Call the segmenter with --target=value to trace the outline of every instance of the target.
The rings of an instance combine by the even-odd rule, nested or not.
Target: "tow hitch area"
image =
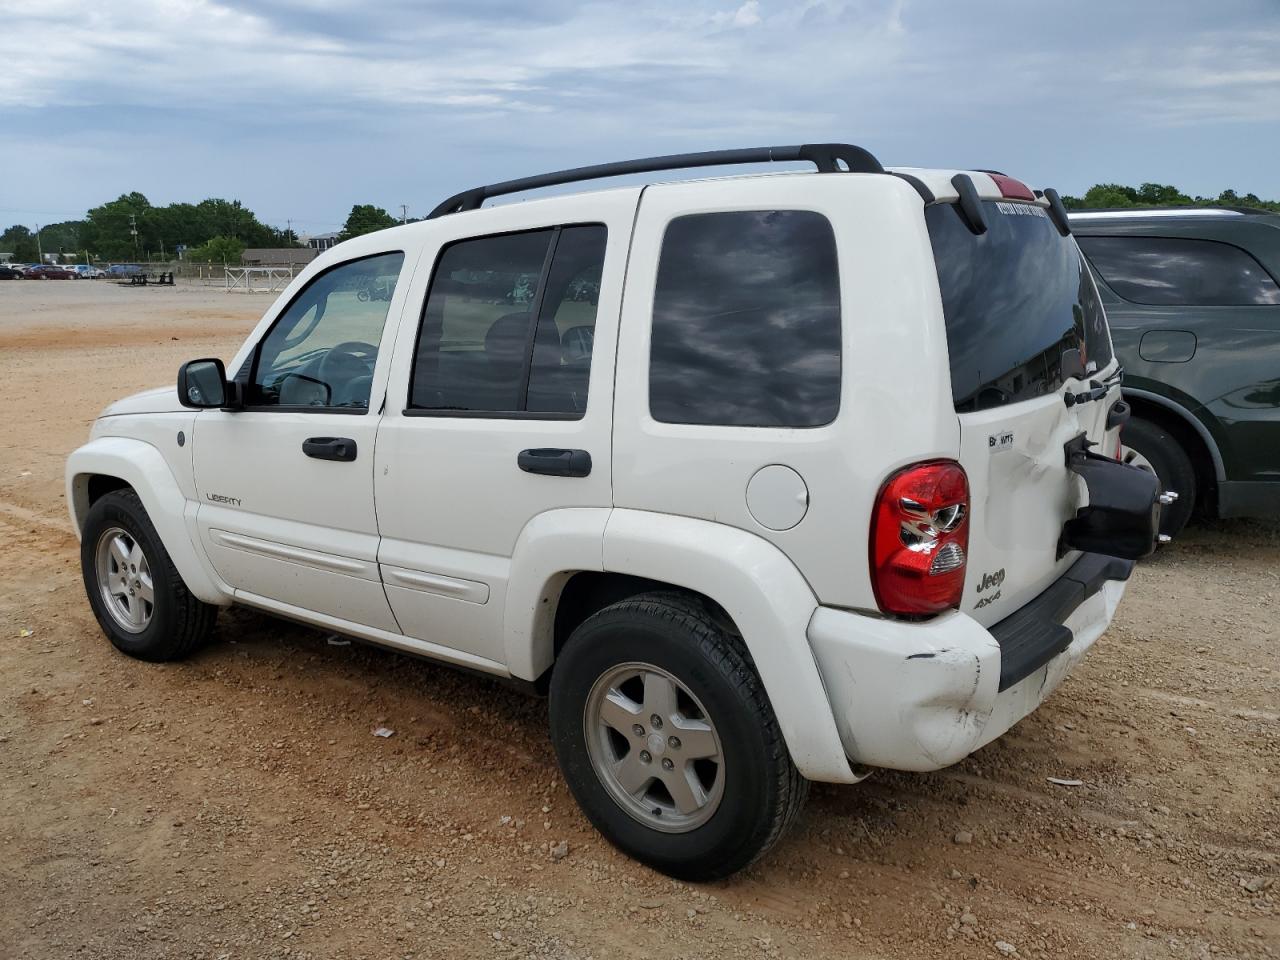
[[[1149,471],[1092,452],[1089,448],[1096,445],[1081,434],[1065,444],[1066,465],[1069,470],[1084,479],[1088,492],[1088,505],[1078,509],[1075,516],[1064,524],[1058,550],[1059,556],[1074,550],[1136,560],[1150,555],[1158,543],[1169,539],[1159,534],[1161,506],[1175,501],[1177,494],[1170,492],[1161,493],[1156,476]]]

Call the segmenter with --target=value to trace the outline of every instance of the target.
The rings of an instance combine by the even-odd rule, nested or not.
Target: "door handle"
[[[592,464],[589,452],[577,449],[547,448],[536,448],[522,450],[518,455],[517,462],[520,469],[529,473],[565,477],[585,477],[590,474]]]
[[[357,456],[357,445],[353,439],[336,437],[312,437],[303,442],[302,449],[305,455],[312,458],[345,462],[350,462],[355,460]]]

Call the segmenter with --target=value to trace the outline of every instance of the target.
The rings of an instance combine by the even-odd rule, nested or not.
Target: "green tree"
[[[34,233],[26,225],[17,224],[9,227],[0,236],[0,251],[12,253],[15,262],[24,263],[34,262],[37,258],[37,245]]]
[[[1224,206],[1235,206],[1252,207],[1280,213],[1280,201],[1264,201],[1251,192],[1240,197],[1234,189],[1226,189],[1218,197],[1203,202],[1215,203]]]
[[[64,222],[41,226],[39,234],[40,246],[44,254],[59,254],[65,262],[68,258],[73,262],[83,257],[83,249],[80,245],[80,235],[84,221],[64,221]]]
[[[164,207],[153,207],[145,196],[134,192],[90,210],[80,230],[80,247],[89,249],[102,258],[114,260],[169,257],[179,245],[198,248],[217,237],[237,239],[242,247],[295,246],[296,242],[283,231],[261,223],[251,210],[238,201],[211,197],[196,203],[174,203]],[[136,246],[131,228],[137,230]]]
[[[148,235],[150,203],[142,193],[133,192],[89,210],[81,234],[81,243],[102,258],[110,260],[132,260],[153,245],[158,247],[160,237]],[[138,232],[136,239],[131,232],[135,225]]]
[[[354,205],[340,234],[339,239],[341,241],[397,225],[398,221],[384,209],[373,205]]]
[[[1097,184],[1088,190],[1083,198],[1085,207],[1131,207],[1137,202],[1136,192],[1133,188],[1115,184]]]
[[[239,238],[224,236],[215,236],[202,245],[188,249],[186,255],[187,259],[198,262],[206,262],[230,264],[240,264],[245,245]]]
[[[1183,193],[1173,186],[1153,183],[1143,183],[1135,192],[1135,200],[1139,205],[1160,206],[1170,206],[1190,204],[1194,202],[1191,197]]]
[[[1280,213],[1280,201],[1264,201],[1251,192],[1241,197],[1234,189],[1223,190],[1217,197],[1191,197],[1173,186],[1148,182],[1136,188],[1114,183],[1095,184],[1081,197],[1063,196],[1063,204],[1070,209],[1093,208],[1153,207],[1183,206],[1192,204],[1251,207]]]

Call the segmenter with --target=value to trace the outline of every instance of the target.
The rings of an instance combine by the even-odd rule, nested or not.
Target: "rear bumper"
[[[1031,601],[1003,620],[989,628],[1001,649],[999,690],[1004,691],[1030,676],[1071,645],[1074,633],[1066,622],[1071,613],[1099,591],[1107,581],[1128,581],[1135,561],[1087,553],[1078,559],[1066,573]]]
[[[887,620],[824,607],[815,611],[807,633],[820,669],[845,750],[852,761],[872,766],[915,771],[936,770],[954,763],[1003,734],[1051,694],[1109,625],[1123,592],[1132,563],[1085,555],[1067,574],[1012,617],[988,630],[963,613],[953,612],[919,624]]]

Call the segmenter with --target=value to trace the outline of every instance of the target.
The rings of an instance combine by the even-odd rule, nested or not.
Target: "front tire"
[[[1123,428],[1121,440],[1123,449],[1121,460],[1150,470],[1158,477],[1161,492],[1170,490],[1178,494],[1177,501],[1162,508],[1160,532],[1172,537],[1179,533],[1191,517],[1197,497],[1197,487],[1195,470],[1191,460],[1176,437],[1161,427],[1149,421],[1134,417]]]
[[[214,624],[218,607],[204,603],[191,594],[173,564],[137,494],[128,488],[106,494],[91,506],[82,532],[81,549],[82,576],[90,604],[103,631],[118,650],[134,658],[154,662],[177,660],[188,655],[206,640]]]
[[[561,769],[578,803],[596,828],[621,851],[667,874],[684,880],[705,881],[724,877],[750,864],[778,841],[803,806],[809,785],[792,763],[770,703],[740,640],[727,632],[697,600],[675,593],[650,593],[612,604],[587,619],[572,633],[556,663],[550,690],[551,733]]]

